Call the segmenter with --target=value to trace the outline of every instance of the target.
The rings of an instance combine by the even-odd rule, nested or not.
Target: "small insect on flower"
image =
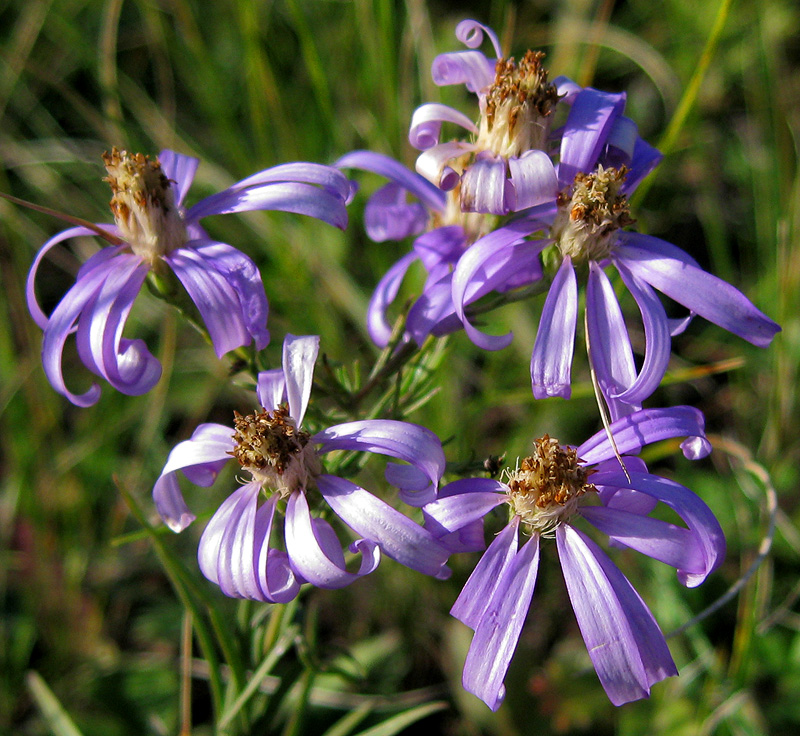
[[[27,280],[27,300],[31,315],[44,332],[42,354],[44,370],[53,387],[78,406],[92,406],[100,397],[100,387],[96,384],[83,394],[73,393],[66,385],[62,371],[62,355],[68,337],[75,332],[79,357],[85,366],[124,394],[139,395],[151,390],[161,375],[161,366],[142,341],[122,338],[128,316],[147,275],[177,277],[175,289],[184,289],[199,313],[218,357],[252,342],[258,350],[266,346],[270,337],[266,326],[268,305],[258,267],[250,258],[230,245],[211,239],[198,223],[205,216],[254,210],[278,210],[309,215],[344,229],[347,221],[345,204],[350,195],[348,180],[334,168],[308,163],[283,164],[260,172],[185,209],[183,204],[200,160],[164,149],[157,159],[114,149],[102,156],[112,194],[113,225],[72,227],[47,240],[36,256]],[[48,318],[37,301],[35,284],[40,263],[51,248],[71,238],[101,234],[112,244],[92,256],[80,269],[75,282]]]

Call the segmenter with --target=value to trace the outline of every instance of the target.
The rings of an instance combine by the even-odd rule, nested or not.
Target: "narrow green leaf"
[[[437,701],[416,707],[392,717],[382,723],[361,732],[356,736],[393,736],[399,733],[407,727],[431,714],[446,708],[447,704],[441,701]]]
[[[82,736],[81,732],[77,727],[50,688],[36,671],[28,671],[26,678],[27,686],[41,713],[55,736]]]

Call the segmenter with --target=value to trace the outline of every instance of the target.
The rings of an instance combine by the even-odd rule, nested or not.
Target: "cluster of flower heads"
[[[199,544],[199,567],[226,595],[276,603],[292,601],[304,584],[340,588],[373,571],[384,554],[414,570],[445,579],[451,553],[484,550],[484,516],[503,505],[510,520],[485,551],[451,611],[475,632],[464,669],[463,685],[495,710],[504,699],[503,681],[532,599],[542,539],[555,538],[567,591],[599,680],[615,705],[648,696],[652,684],[678,672],[654,617],[624,575],[579,526],[586,521],[615,546],[633,549],[676,568],[679,582],[692,588],[705,580],[724,558],[724,535],[713,513],[699,497],[678,483],[650,474],[637,453],[646,444],[682,436],[685,456],[700,459],[710,452],[701,413],[690,407],[643,409],[642,404],[661,383],[671,351],[670,342],[697,314],[756,345],[767,346],[779,328],[734,287],[703,271],[693,258],[672,244],[625,229],[634,224],[627,198],[662,158],[624,114],[625,96],[582,87],[563,77],[549,81],[542,52],[527,51],[519,61],[504,56],[494,32],[474,21],[463,21],[455,33],[469,50],[440,55],[433,63],[433,80],[440,85],[462,84],[478,98],[477,120],[441,104],[423,104],[413,115],[408,139],[420,152],[415,173],[382,154],[358,150],[342,156],[333,167],[310,163],[284,164],[260,172],[186,209],[184,202],[199,161],[168,150],[155,159],[115,150],[104,156],[115,224],[72,227],[51,238],[37,254],[26,286],[30,313],[44,332],[42,352],[45,373],[56,390],[81,407],[99,400],[98,384],[80,395],[67,388],[62,371],[63,350],[72,333],[84,367],[127,395],[144,394],[158,382],[162,368],[143,342],[122,337],[134,301],[148,275],[171,301],[193,303],[218,356],[251,343],[260,351],[269,343],[267,300],[259,272],[251,257],[206,235],[199,222],[207,215],[271,209],[308,215],[344,229],[353,185],[341,170],[362,169],[389,179],[367,202],[364,220],[368,237],[377,242],[414,237],[412,248],[383,275],[370,301],[366,323],[372,340],[384,348],[393,334],[388,312],[410,267],[419,260],[428,274],[423,289],[405,317],[403,341],[414,344],[461,329],[482,349],[507,347],[513,335],[491,336],[473,326],[473,304],[488,294],[546,293],[531,358],[532,396],[569,398],[580,284],[584,285],[587,354],[613,423],[577,447],[545,435],[533,440],[531,454],[497,478],[464,478],[442,485],[446,459],[437,435],[413,423],[380,419],[345,422],[312,434],[302,427],[311,394],[320,338],[285,336],[282,367],[258,373],[253,413],[234,415],[232,426],[205,424],[173,449],[153,490],[155,505],[168,527],[179,533],[195,520],[179,488],[178,470],[193,484],[210,487],[224,466],[235,461],[244,477],[208,522]],[[82,265],[74,284],[49,316],[44,313],[34,291],[39,262],[52,247],[71,238],[97,234],[111,243]],[[373,453],[402,461],[386,463],[385,480],[423,522],[419,523],[356,483],[325,471],[325,454],[338,450]],[[608,267],[613,267],[638,306],[647,341],[639,369]],[[656,290],[688,308],[685,319],[669,320]],[[664,522],[651,514],[659,503],[674,510],[685,526]],[[344,547],[330,520],[333,513],[357,538]],[[445,124],[467,130],[470,140],[442,140]],[[493,59],[478,50],[486,36],[493,45]]]

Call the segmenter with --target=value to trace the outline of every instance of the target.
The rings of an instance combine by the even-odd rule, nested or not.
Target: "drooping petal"
[[[656,289],[711,322],[759,347],[767,347],[779,330],[779,326],[761,312],[738,290],[726,282],[686,262],[672,257],[674,246],[665,249],[658,239],[633,233],[627,233],[615,250],[615,256],[633,273]]]
[[[189,510],[180,491],[176,475],[177,471],[182,470],[192,483],[204,487],[211,486],[224,465],[231,459],[231,453],[235,446],[232,429],[222,425],[208,423],[199,425],[190,439],[180,443],[173,448],[161,473],[153,488],[153,498],[157,511],[168,527],[176,532],[180,532],[196,518]]]
[[[158,159],[164,174],[170,182],[176,194],[175,203],[178,207],[182,206],[199,165],[199,159],[172,151],[173,150],[165,149],[160,152]]]
[[[630,547],[669,564],[676,563],[679,582],[689,587],[695,587],[703,582],[709,574],[721,564],[725,555],[725,537],[717,519],[705,503],[692,491],[673,481],[649,474],[629,471],[630,480],[621,472],[592,474],[592,481],[607,486],[630,488],[655,498],[673,509],[687,525],[689,536],[683,535],[683,549],[677,553],[674,548],[680,535],[668,525],[658,526],[643,520],[638,521],[631,515],[618,514],[619,509],[603,510],[595,513],[586,508],[589,514],[586,518],[601,530]]]
[[[364,224],[368,237],[375,242],[383,242],[387,240],[400,240],[410,235],[416,235],[424,230],[430,218],[427,209],[419,202],[408,203],[406,199],[407,191],[399,185],[391,182],[376,191],[368,200],[364,213]]]
[[[417,253],[412,251],[401,258],[390,267],[378,283],[370,299],[367,311],[367,329],[370,337],[377,346],[383,348],[388,344],[392,333],[392,327],[386,316],[389,306],[396,297],[402,282],[409,268],[418,258]]]
[[[678,437],[705,437],[704,417],[699,410],[688,406],[679,406],[663,409],[645,409],[621,418],[610,425],[609,430],[613,435],[619,454],[636,453],[643,446],[666,439]],[[578,456],[588,466],[614,457],[614,450],[608,439],[607,433],[603,430],[594,435],[576,449]]]
[[[426,103],[417,108],[413,113],[409,133],[409,141],[414,148],[424,151],[438,144],[442,123],[447,122],[456,124],[472,133],[477,135],[478,130],[474,123],[464,114],[448,106],[437,103]]]
[[[676,675],[677,671],[662,633],[647,607],[628,581],[597,545],[569,525],[561,525],[556,532],[557,547],[569,596],[588,652],[602,685],[613,704],[618,705],[649,696],[651,686],[667,677]]]
[[[383,553],[405,566],[423,573],[441,578],[449,572],[444,566],[450,554],[449,550],[438,542],[431,533],[382,501],[350,481],[330,475],[321,475],[316,478],[320,493],[338,516],[360,536],[378,544]]]
[[[260,594],[259,600],[276,603],[286,603],[294,599],[299,591],[301,582],[291,568],[288,555],[285,551],[272,548],[269,545],[275,511],[279,497],[276,493],[258,508],[255,520],[253,558],[257,582]]]
[[[288,333],[284,339],[282,363],[286,384],[286,390],[290,415],[299,427],[302,423],[307,408],[313,382],[313,373],[319,350],[319,336],[295,336]]]
[[[638,127],[633,120],[620,114],[614,120],[608,135],[605,154],[601,158],[600,163],[607,167],[611,166],[619,169],[622,165],[629,167],[635,151],[638,138]]]
[[[312,441],[321,445],[318,452],[322,454],[335,450],[353,450],[379,453],[405,461],[423,473],[429,482],[428,488],[417,492],[407,489],[401,490],[401,498],[410,505],[420,506],[433,499],[445,467],[445,460],[440,440],[433,432],[419,425],[393,420],[363,420],[340,424],[326,429],[312,437]]]
[[[552,80],[552,84],[555,85],[559,98],[559,102],[566,104],[571,106],[578,94],[582,91],[582,87],[572,80],[565,76],[558,76]]]
[[[346,571],[342,550],[334,531],[328,523],[320,519],[312,519],[304,492],[295,492],[288,498],[285,521],[285,536],[288,556],[293,569],[299,573],[303,579],[321,588],[338,588],[346,586],[375,569],[380,562],[380,547],[369,540],[359,540],[351,546],[351,551],[362,553],[361,564],[357,572]]]
[[[578,304],[577,278],[570,258],[565,256],[553,280],[543,307],[531,360],[531,373],[533,396],[538,399],[554,396],[569,398],[571,394],[571,365],[573,357]]]
[[[432,63],[431,71],[432,79],[437,86],[444,86],[458,84],[464,84],[467,90],[476,94],[493,82],[495,74],[495,62],[490,60],[482,53],[478,51],[462,51],[442,54],[436,57]]]
[[[245,328],[251,336],[257,350],[261,350],[269,344],[270,335],[266,326],[268,315],[268,305],[261,276],[257,266],[248,256],[227,244],[210,241],[200,241],[194,247],[215,270],[220,273],[235,293],[238,299]]]
[[[443,226],[422,234],[414,241],[413,248],[429,274],[428,284],[432,280],[439,280],[445,273],[449,273],[467,247],[467,236],[462,225]]]
[[[555,199],[558,192],[558,181],[553,163],[550,158],[544,151],[531,150],[526,152],[521,156],[508,158],[508,164],[511,182],[514,188],[515,197],[513,210],[517,211],[530,207],[536,206]]]
[[[222,193],[239,190],[258,187],[268,184],[293,182],[317,185],[327,192],[334,194],[340,200],[347,201],[351,194],[351,182],[336,168],[322,164],[306,162],[291,162],[278,165],[256,173],[234,184]]]
[[[531,601],[537,576],[539,560],[539,536],[534,534],[504,569],[495,589],[491,592],[491,599],[478,624],[465,663],[462,681],[464,688],[479,697],[493,710],[497,710],[505,695],[503,681],[519,638]]]
[[[486,154],[478,158],[466,169],[461,178],[461,207],[463,211],[489,214],[502,215],[517,209],[514,188],[507,177],[505,160]]]

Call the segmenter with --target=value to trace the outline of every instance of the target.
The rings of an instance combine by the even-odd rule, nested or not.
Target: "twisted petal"
[[[493,710],[497,710],[506,694],[502,683],[508,668],[530,605],[537,576],[539,560],[539,537],[535,534],[507,564],[502,570],[478,624],[466,660],[462,680],[465,689],[475,694]]]
[[[557,547],[568,592],[588,652],[602,685],[614,706],[649,696],[651,685],[667,677],[676,675],[677,671],[662,633],[647,607],[628,581],[597,545],[569,525],[561,525],[556,532]]]
[[[359,540],[350,546],[350,551],[363,554],[358,572],[348,572],[345,567],[344,556],[339,542],[331,526],[322,519],[312,519],[304,492],[295,492],[289,497],[286,510],[285,529],[286,546],[292,568],[300,574],[303,579],[321,588],[338,588],[346,586],[375,569],[380,561],[380,548],[373,542],[365,539]]]
[[[224,465],[231,459],[231,453],[235,447],[232,428],[221,425],[208,423],[198,426],[191,438],[180,443],[173,448],[161,473],[153,488],[153,497],[158,513],[170,529],[178,533],[188,526],[195,518],[186,505],[177,481],[176,473],[179,469],[195,484],[204,487],[211,486]]]
[[[477,94],[493,82],[495,74],[495,62],[490,60],[482,53],[478,51],[463,51],[441,54],[434,59],[431,69],[432,79],[437,86],[444,86],[458,84],[464,84],[469,91]]]
[[[506,163],[504,159],[487,155],[477,159],[466,169],[461,178],[461,206],[463,211],[502,215],[517,209],[514,188],[511,182],[507,179],[506,170]]]
[[[438,144],[442,122],[454,123],[474,134],[478,134],[478,129],[467,116],[452,108],[438,103],[426,103],[417,108],[413,114],[409,132],[409,141],[414,148],[424,151]]]
[[[319,350],[319,336],[295,336],[288,333],[284,340],[282,362],[286,386],[286,391],[290,416],[295,420],[297,427],[301,425],[307,408],[313,382],[313,372]]]
[[[542,312],[531,359],[531,373],[533,396],[538,399],[554,396],[568,398],[571,394],[570,381],[578,305],[577,279],[570,258],[565,257],[550,287]]]
[[[465,19],[457,25],[455,33],[457,39],[473,50],[477,48],[483,43],[484,33],[489,38],[492,44],[497,58],[501,58],[503,54],[497,37],[491,28],[471,19]]]
[[[412,263],[418,259],[417,253],[412,251],[401,258],[391,266],[380,280],[370,299],[367,312],[367,327],[370,337],[376,345],[382,348],[387,345],[392,333],[392,327],[386,317],[389,305],[393,302],[396,297],[403,279]]]
[[[334,165],[338,168],[355,168],[371,172],[387,178],[415,196],[430,210],[440,211],[444,209],[446,200],[445,195],[425,178],[415,173],[393,159],[385,155],[368,151],[353,151],[340,158]]]
[[[615,250],[615,256],[635,275],[669,297],[717,325],[759,347],[767,347],[780,327],[762,313],[738,290],[726,282],[685,261],[675,258],[675,247],[656,238],[626,232]]]
[[[199,164],[199,158],[184,155],[168,149],[164,149],[160,153],[158,158],[164,174],[171,183],[176,193],[176,206],[181,207],[193,180]]]
[[[583,507],[580,512],[597,528],[629,547],[675,567],[681,583],[688,587],[698,587],[722,562],[725,555],[725,538],[717,519],[705,503],[693,492],[673,481],[646,473],[629,471],[630,480],[620,471],[592,474],[592,481],[605,486],[623,488],[631,488],[666,504],[676,512],[687,525],[687,529],[634,513],[627,513],[623,508]]]
[[[282,550],[270,548],[269,543],[276,506],[279,498],[275,493],[267,502],[261,505],[256,513],[254,535],[253,561],[259,595],[256,599],[268,602],[285,603],[295,598],[300,588],[301,582],[291,568],[288,554]]]
[[[437,185],[440,190],[449,191],[459,183],[461,176],[453,168],[446,166],[448,162],[463,155],[468,152],[476,150],[474,145],[460,141],[450,141],[443,143],[437,144],[423,151],[416,160],[415,167],[418,174]]]
[[[508,164],[511,182],[515,192],[513,209],[517,211],[530,207],[536,206],[555,199],[558,192],[558,181],[553,163],[550,158],[545,152],[536,150],[527,151],[519,158],[513,157],[508,159]]]
[[[377,544],[383,553],[405,566],[423,573],[442,578],[450,572],[444,567],[450,552],[434,538],[432,534],[387,504],[348,480],[328,475],[321,475],[316,479],[320,492],[336,514],[359,535]]]
[[[445,467],[444,455],[439,438],[428,429],[414,424],[392,420],[362,420],[333,426],[313,436],[312,441],[321,445],[318,452],[322,454],[335,450],[352,450],[378,453],[399,459],[409,463],[426,477],[429,484],[423,489],[401,488],[401,498],[410,505],[420,506],[435,498],[437,488]]]
[[[680,406],[664,409],[645,409],[616,420],[608,428],[613,435],[619,454],[636,453],[645,445],[667,439],[683,436],[705,438],[704,418],[700,410],[687,406]],[[592,465],[615,456],[614,450],[605,431],[599,431],[576,449],[578,456],[587,465]]]

